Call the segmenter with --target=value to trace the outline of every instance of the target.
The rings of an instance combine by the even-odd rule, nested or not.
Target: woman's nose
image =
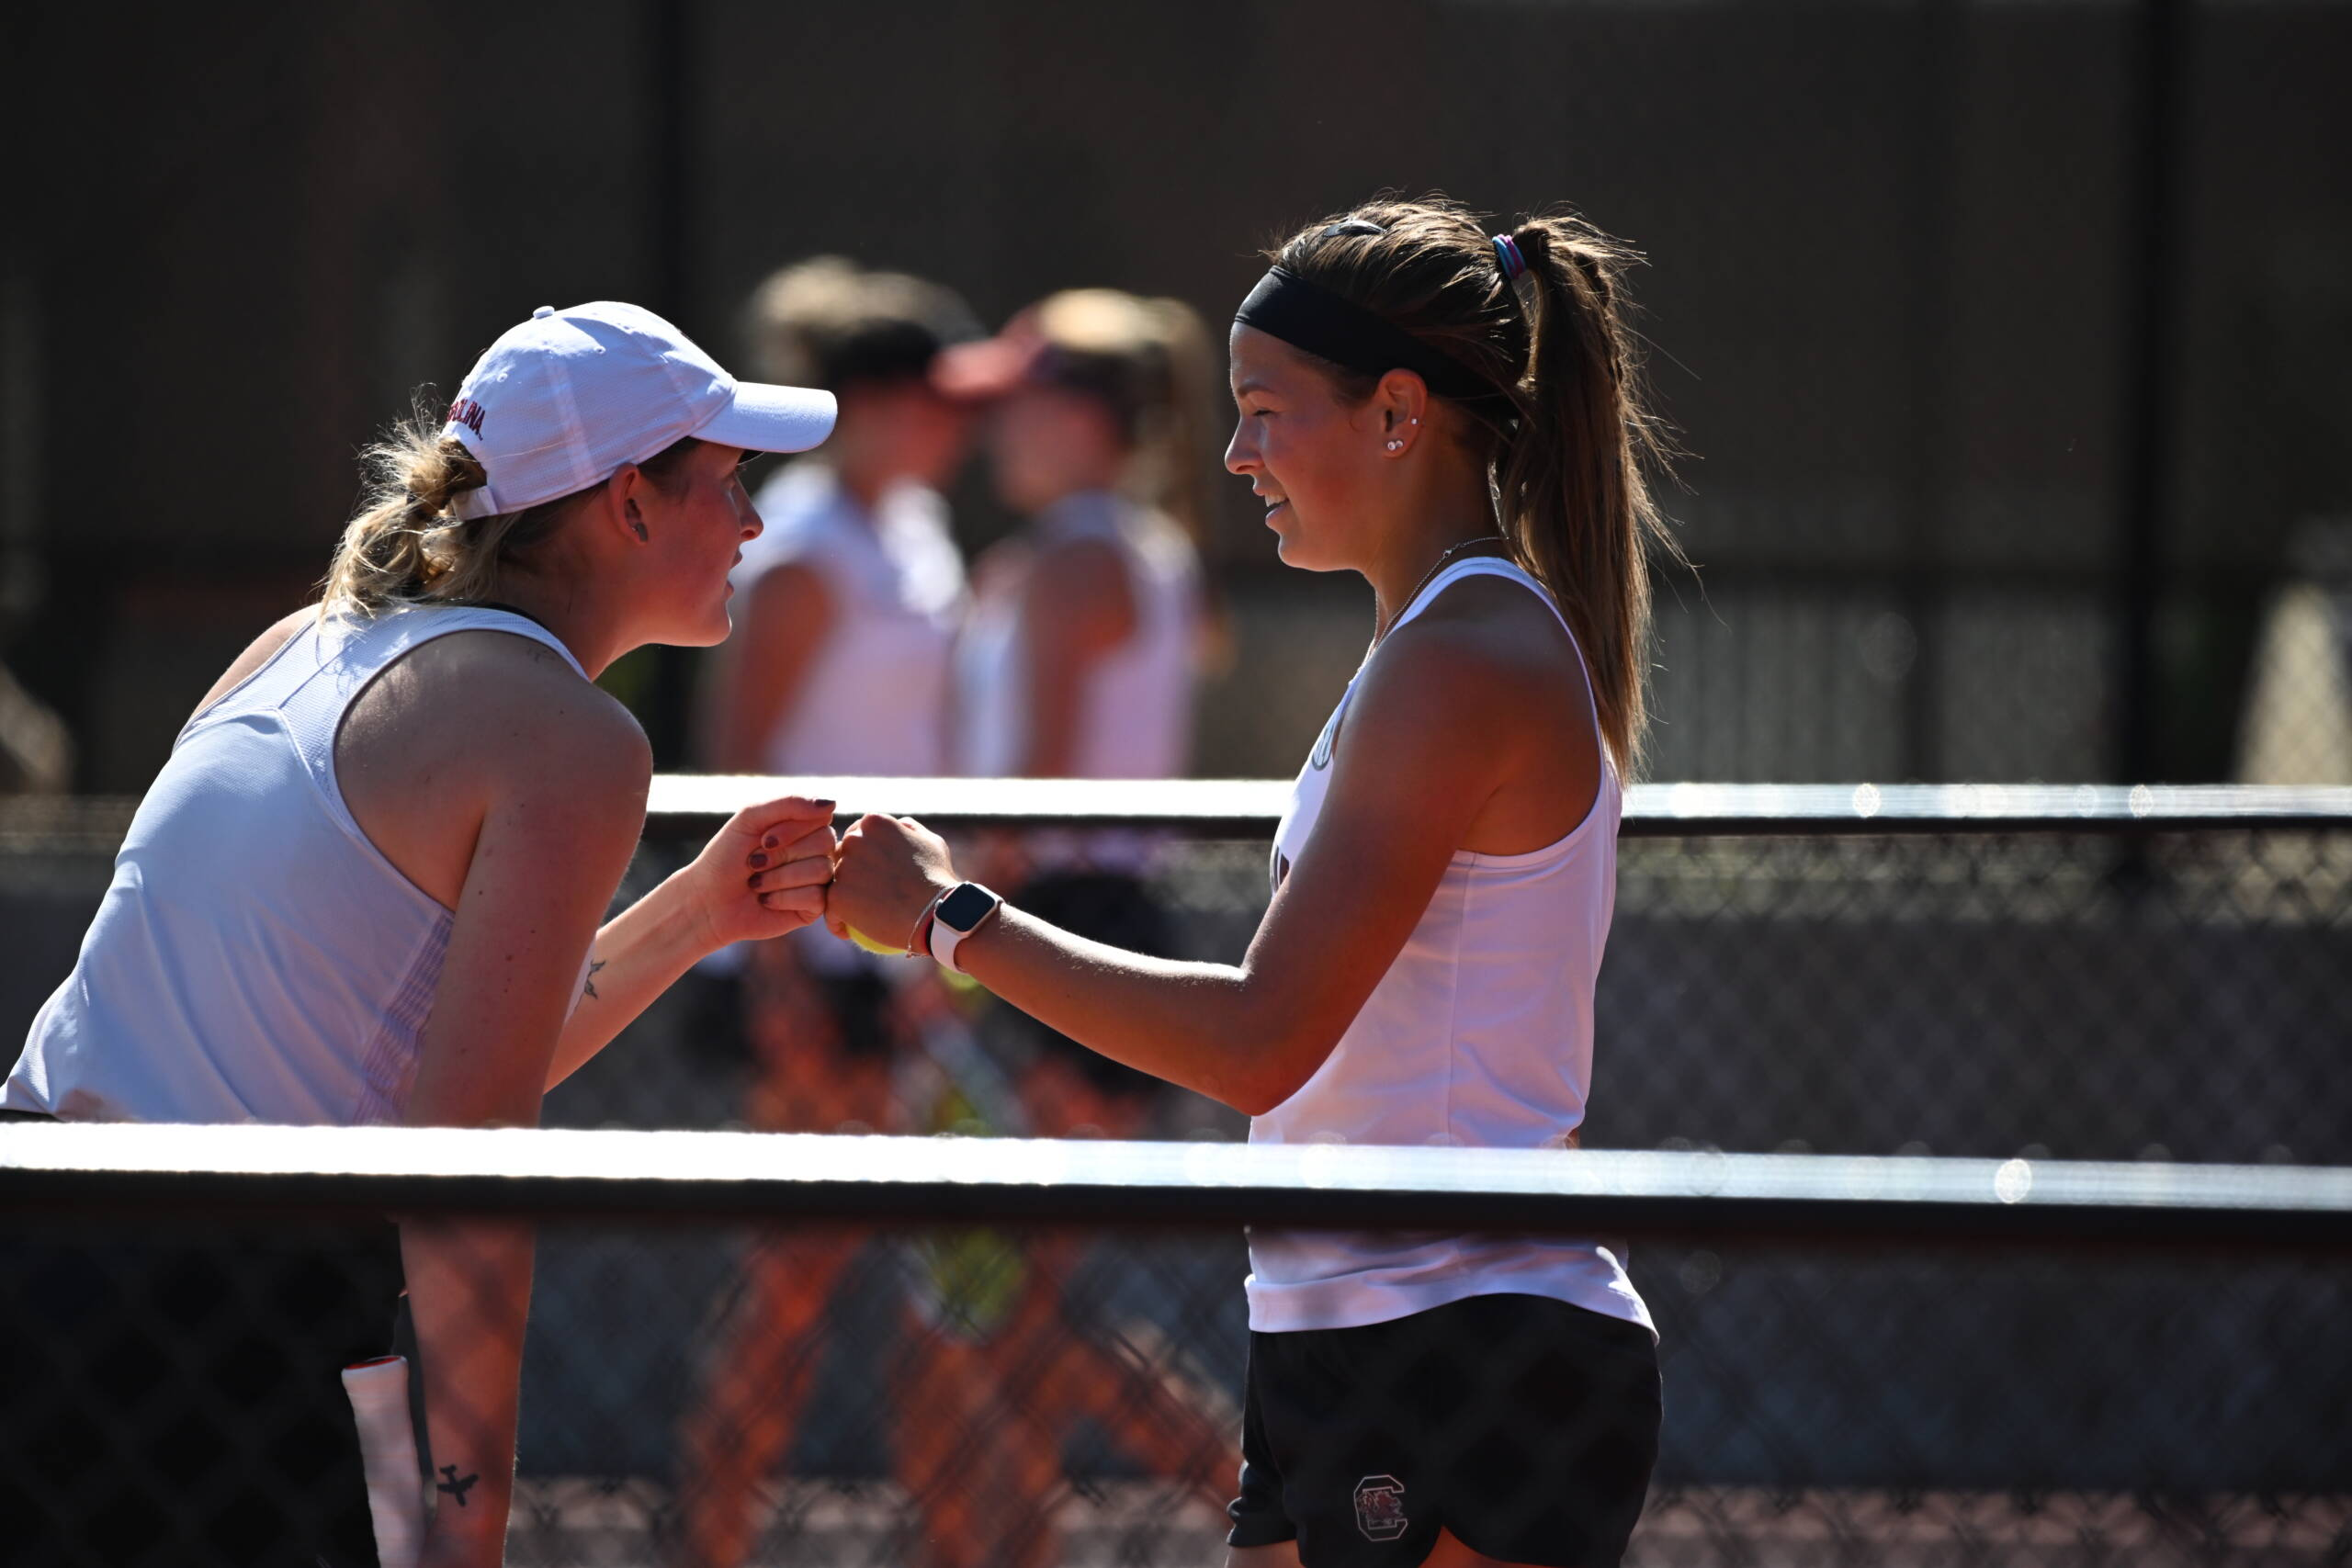
[[[1244,473],[1256,460],[1254,450],[1246,444],[1242,428],[1237,427],[1224,455],[1224,463],[1228,471],[1238,475]]]

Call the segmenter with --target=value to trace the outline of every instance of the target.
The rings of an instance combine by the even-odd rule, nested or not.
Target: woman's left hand
[[[913,819],[868,814],[842,836],[837,877],[827,897],[825,921],[836,935],[846,936],[851,927],[880,943],[903,946],[935,897],[959,881],[944,841]]]
[[[672,880],[706,928],[708,949],[786,934],[823,918],[839,841],[830,828],[835,803],[789,796],[744,807],[723,826],[700,853]]]

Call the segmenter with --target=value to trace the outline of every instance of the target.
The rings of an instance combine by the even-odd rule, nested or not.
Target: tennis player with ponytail
[[[1273,852],[1272,905],[1239,965],[1168,963],[1080,941],[960,880],[941,840],[914,822],[868,816],[846,835],[826,918],[910,942],[1100,1054],[1249,1111],[1254,1142],[1558,1147],[1573,1144],[1591,1089],[1593,993],[1611,912],[1622,783],[1638,762],[1649,615],[1646,550],[1672,551],[1645,485],[1657,441],[1637,393],[1621,278],[1631,254],[1579,219],[1546,216],[1496,236],[1457,204],[1380,200],[1297,233],[1239,309],[1231,334],[1231,383],[1240,415],[1227,466],[1253,483],[1288,565],[1362,573],[1375,594],[1373,645],[1301,773]],[[1254,1230],[1244,1463],[1230,1539],[1234,1563],[1382,1564],[1513,1562],[1600,1568],[1618,1562],[1641,1507],[1657,1447],[1661,1395],[1649,1315],[1610,1247],[1575,1239],[1287,1233]]]
[[[322,604],[278,621],[232,664],[198,707],[137,813],[75,967],[38,1017],[0,1102],[17,1120],[530,1126],[546,1090],[588,1060],[688,965],[723,944],[798,930],[820,913],[833,846],[831,803],[786,798],[739,812],[697,859],[609,923],[603,919],[640,833],[651,763],[643,734],[592,678],[635,646],[716,644],[729,634],[728,572],[762,525],[737,475],[744,453],[813,447],[833,423],[829,393],[738,383],[666,321],[628,304],[539,310],[491,345],[444,421],[421,417],[375,451],[379,487],[342,537]],[[518,1225],[434,1221],[370,1237],[161,1242],[94,1269],[70,1249],[0,1262],[0,1504],[12,1562],[340,1568],[378,1559],[341,1365],[386,1349],[403,1266],[420,1357],[437,1497],[421,1561],[434,1568],[486,1568],[503,1561],[532,1235]]]

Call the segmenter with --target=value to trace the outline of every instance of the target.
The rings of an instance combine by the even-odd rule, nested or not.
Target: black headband
[[[1455,360],[1371,312],[1276,265],[1254,287],[1237,312],[1234,320],[1349,369],[1374,376],[1400,367],[1419,374],[1433,393],[1464,401],[1496,397],[1500,390]]]

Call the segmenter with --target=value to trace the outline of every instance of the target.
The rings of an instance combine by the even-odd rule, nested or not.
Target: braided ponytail
[[[541,547],[554,534],[572,499],[570,495],[517,512],[471,519],[458,518],[453,507],[461,493],[488,482],[483,468],[459,440],[442,434],[442,418],[420,400],[406,418],[362,455],[370,478],[358,512],[345,526],[322,586],[321,615],[345,613],[371,616],[393,605],[487,602],[499,599],[502,573]],[[638,466],[658,482],[673,478],[676,466],[699,442],[689,436]]]

